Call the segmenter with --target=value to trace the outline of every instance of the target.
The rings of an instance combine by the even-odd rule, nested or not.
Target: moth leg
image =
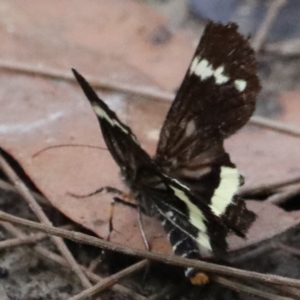
[[[147,239],[147,237],[143,227],[142,214],[141,207],[139,206],[137,206],[137,218],[139,227],[145,248],[149,251],[151,251],[150,245]],[[145,267],[143,276],[142,280],[143,285],[146,281],[146,279],[150,271],[150,264],[147,264],[146,269]]]
[[[145,248],[150,251],[150,246],[148,241],[143,227],[142,218],[142,214],[141,207],[138,205],[127,201],[123,199],[118,197],[114,197],[113,199],[112,206],[117,202],[129,207],[137,209],[137,218],[139,227]],[[113,212],[113,208],[110,213],[110,221],[111,227],[109,228],[112,228],[112,222]]]
[[[108,220],[109,226],[109,232],[107,237],[106,238],[107,241],[111,241],[110,240],[111,235],[114,230],[113,225],[113,219],[115,204],[115,198],[113,198],[111,202],[110,210],[109,215],[109,222]]]
[[[113,198],[115,202],[120,203],[126,206],[136,209],[138,209],[138,205],[134,203],[130,202],[127,201],[123,199],[118,197],[115,197]],[[126,194],[124,194],[125,196],[126,196]],[[125,198],[127,197],[125,197],[123,197]]]
[[[142,218],[142,214],[140,206],[137,206],[137,218],[139,227],[143,241],[144,244],[146,249],[149,251],[151,250],[150,247],[149,243],[147,239],[146,234],[143,227]]]
[[[114,230],[113,225],[113,220],[115,205],[115,203],[120,203],[123,205],[133,208],[137,209],[138,207],[136,204],[129,202],[121,198],[117,197],[113,197],[112,201],[111,202],[111,206],[109,216],[109,233],[106,239],[107,240],[109,241],[111,235]],[[122,193],[122,196],[124,196],[124,198],[128,198],[127,195],[128,194]]]
[[[67,194],[75,198],[85,198],[90,197],[97,194],[102,193],[110,193],[115,194],[122,195],[126,194],[123,191],[119,190],[116,188],[108,186],[104,186],[91,193],[84,195],[78,195],[68,192]]]

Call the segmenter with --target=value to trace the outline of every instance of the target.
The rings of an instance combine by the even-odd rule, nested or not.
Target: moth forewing
[[[248,40],[240,35],[235,24],[225,25],[210,23],[206,28],[181,86],[169,111],[160,134],[156,155],[153,159],[141,148],[130,128],[121,122],[115,113],[102,101],[79,73],[73,70],[75,76],[96,113],[106,143],[110,152],[119,166],[127,184],[139,202],[161,221],[176,254],[191,258],[200,259],[201,255],[198,246],[215,255],[222,255],[227,249],[226,236],[229,230],[242,237],[255,219],[255,214],[247,210],[244,202],[237,193],[240,183],[240,175],[223,147],[224,139],[233,134],[247,122],[254,110],[256,97],[260,87],[256,72],[256,61]],[[202,282],[201,275],[191,282]],[[187,275],[192,276],[191,270],[187,270]]]

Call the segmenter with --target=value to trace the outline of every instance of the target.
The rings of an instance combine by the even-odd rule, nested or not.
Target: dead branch
[[[218,276],[214,276],[212,277],[214,281],[227,287],[239,292],[242,291],[252,295],[257,296],[263,299],[276,300],[293,300],[293,298],[276,295],[273,294],[268,292],[261,291],[255,288],[239,283],[233,281],[223,277]]]
[[[0,179],[0,189],[1,189],[9,191],[17,192],[18,194],[18,189],[13,185],[12,184]],[[31,190],[30,191],[30,192],[40,204],[47,205],[48,205],[49,207],[50,203],[46,198],[39,194]]]
[[[282,243],[278,242],[277,244],[276,242],[276,246],[280,249],[284,251],[292,254],[296,256],[300,256],[300,250],[290,246],[288,246]]]
[[[286,0],[273,0],[275,1],[271,1],[265,18],[257,32],[253,39],[253,40],[252,44],[255,51],[258,52],[260,51],[263,44],[267,35],[267,34],[276,18],[281,8],[286,4]]]
[[[294,177],[286,179],[276,182],[264,183],[260,185],[254,186],[242,187],[239,192],[240,195],[244,198],[254,198],[261,195],[271,194],[275,192],[278,189],[283,187],[300,183],[300,177],[299,175]]]
[[[149,261],[146,259],[143,260],[131,266],[126,268],[119,272],[104,279],[103,280],[92,287],[88,289],[87,289],[73,297],[69,298],[69,300],[83,300],[96,294],[108,288],[109,288],[122,279],[131,275],[145,267],[148,263]]]
[[[157,89],[146,87],[139,87],[127,84],[123,84],[102,78],[88,76],[87,79],[95,89],[100,88],[134,95],[160,101],[166,101],[170,103],[175,98],[174,94],[157,90]],[[61,70],[53,69],[48,67],[43,69],[30,65],[19,63],[9,62],[0,60],[0,70],[26,74],[32,76],[37,76],[53,79],[66,81],[71,83],[75,83],[75,80],[71,74],[71,72],[65,72]],[[253,116],[248,123],[250,124],[280,133],[300,137],[300,129],[299,127],[272,120],[268,118]]]
[[[59,236],[80,243],[88,244],[97,247],[122,253],[127,255],[140,257],[162,262],[162,263],[174,265],[186,268],[190,267],[198,269],[208,273],[213,273],[219,275],[225,275],[242,279],[248,279],[273,285],[283,285],[300,288],[300,280],[292,279],[280,276],[268,274],[262,274],[255,272],[238,269],[231,267],[209,263],[204,261],[192,260],[173,255],[163,255],[158,253],[142,250],[127,247],[94,237],[78,232],[66,230],[27,220],[13,216],[4,212],[0,211],[0,220],[17,224],[49,234]]]
[[[48,218],[43,211],[24,183],[21,180],[10,166],[2,156],[0,156],[0,166],[10,180],[12,181],[19,192],[21,194],[40,221],[49,226],[52,225]],[[51,239],[56,245],[59,250],[66,259],[70,264],[72,268],[79,278],[82,283],[84,287],[88,288],[92,286],[90,282],[84,273],[78,265],[75,259],[61,238],[51,236]]]
[[[52,252],[45,248],[41,246],[37,245],[33,249],[36,253],[47,259],[51,260],[61,265],[66,267],[71,268],[70,264],[61,256]],[[126,287],[122,286],[118,284],[115,284],[115,285],[111,287],[114,291],[119,292],[119,293],[128,295],[134,299],[135,300],[147,300],[147,298],[143,296],[138,294]],[[18,229],[10,223],[4,222],[0,222],[0,223],[6,230],[10,232],[14,235],[18,237],[24,238],[27,236],[19,229]],[[89,278],[91,280],[97,283],[98,282],[102,282],[103,278],[96,274],[90,271],[86,268],[84,266],[80,266],[81,268],[86,274]]]
[[[23,238],[23,237],[18,238],[14,238],[3,241],[0,242],[0,250],[5,249],[26,245],[34,244],[46,238],[48,238],[48,235],[46,234],[34,234],[36,235],[27,236]]]
[[[300,194],[300,184],[296,185],[294,185],[290,187],[288,187],[281,191],[267,198],[266,202],[271,203],[275,205],[280,205],[284,203],[291,198],[296,196]]]

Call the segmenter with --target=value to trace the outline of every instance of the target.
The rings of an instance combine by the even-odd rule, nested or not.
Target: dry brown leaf
[[[70,9],[68,0],[60,1],[60,10],[51,2],[47,2],[46,6],[35,0],[30,0],[25,3],[4,1],[5,13],[17,9],[18,20],[1,20],[6,27],[0,27],[0,55],[18,62],[27,61],[60,68],[79,67],[80,71],[89,70],[83,75],[96,74],[103,76],[122,78],[134,84],[143,84],[154,85],[158,81],[164,88],[174,88],[184,73],[193,50],[191,43],[182,43],[189,38],[174,34],[171,40],[160,46],[153,46],[146,38],[156,27],[154,20],[159,20],[159,25],[164,24],[164,20],[148,9],[134,2],[125,5],[118,1],[88,1],[91,5],[76,0]],[[32,155],[48,146],[66,144],[79,144],[105,147],[96,119],[87,101],[79,89],[68,83],[13,74],[2,73],[0,77],[0,145],[19,161],[27,173],[56,208],[72,219],[104,238],[108,235],[108,221],[111,202],[111,195],[95,196],[85,199],[75,199],[66,193],[87,194],[104,185],[110,185],[125,189],[118,176],[118,169],[107,151],[83,147],[66,147],[47,150],[35,157]],[[299,172],[299,139],[248,127],[229,140],[225,145],[248,182],[252,184],[281,179]],[[117,93],[107,93],[101,92],[101,96],[120,116],[125,123],[129,124],[147,150],[153,155],[160,128],[168,108],[168,103],[132,97]],[[251,230],[247,242],[236,238],[230,239],[231,248],[237,248],[271,236],[299,222],[298,215],[286,213],[280,209],[265,203],[248,203],[258,213],[259,219]],[[112,241],[139,248],[144,248],[137,224],[136,210],[117,204],[115,210],[113,224],[115,230],[111,237]],[[153,250],[164,252],[170,251],[170,247],[159,223],[152,219],[144,217],[145,229]],[[287,121],[293,121],[297,105],[289,109],[291,102],[283,98],[282,102],[286,108],[286,114],[283,119]],[[13,24],[14,32],[9,34],[9,24]],[[26,5],[35,5],[34,13]],[[112,19],[108,24],[102,20],[107,20],[110,15]],[[126,9],[122,15],[123,4]],[[69,18],[63,19],[67,13]],[[61,14],[55,15],[54,11]]]

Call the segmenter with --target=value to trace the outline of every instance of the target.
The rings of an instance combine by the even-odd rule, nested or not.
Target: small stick
[[[277,242],[276,245],[278,248],[284,251],[294,255],[296,256],[300,256],[300,250],[293,247],[288,246],[280,242]]]
[[[139,87],[109,80],[102,78],[89,76],[88,80],[95,89],[99,88],[111,90],[118,92],[121,92],[152,99],[152,100],[165,101],[169,103],[174,100],[175,96],[174,94],[147,87]],[[65,72],[61,70],[49,68],[49,67],[42,69],[32,65],[3,61],[5,60],[0,60],[0,69],[7,71],[27,74],[28,75],[34,76],[38,75],[42,77],[59,80],[63,80],[68,82],[75,83],[75,78],[71,74],[71,72]],[[272,120],[268,118],[253,116],[249,121],[250,124],[270,130],[293,136],[300,137],[300,127],[290,125],[282,122]]]
[[[117,92],[126,93],[142,96],[156,100],[164,100],[171,101],[174,99],[174,95],[170,93],[161,91],[156,88],[147,87],[147,86],[142,87],[134,85],[128,84],[124,84],[117,81],[112,80],[97,76],[98,77],[90,77],[89,80],[90,84],[96,88],[100,88],[110,90]],[[51,79],[62,80],[72,83],[77,83],[73,75],[69,70],[66,72],[59,69],[55,69],[47,66],[47,68],[40,68],[35,66],[35,65],[23,63],[4,60],[0,60],[0,69],[6,71],[26,74],[32,76],[38,76]]]
[[[0,242],[0,250],[2,249],[6,249],[16,247],[23,245],[27,245],[34,244],[44,239],[50,237],[46,234],[34,234],[34,235],[23,237],[18,238],[14,238],[3,241]]]
[[[140,206],[137,207],[138,211],[137,215],[138,223],[140,231],[143,241],[144,245],[145,245],[145,249],[149,251],[151,250],[150,247],[149,243],[147,239],[146,234],[143,227],[142,218],[141,210]]]
[[[119,272],[104,279],[103,280],[92,287],[88,289],[87,289],[73,297],[72,297],[67,300],[83,300],[96,294],[110,287],[122,279],[129,276],[145,267],[149,262],[147,259],[145,259],[131,266],[126,268]]]
[[[268,183],[264,183],[260,185],[255,186],[243,187],[240,189],[239,194],[243,197],[248,197],[246,198],[254,197],[258,196],[258,195],[270,193],[274,192],[275,190],[283,187],[289,185],[300,183],[300,177],[299,175],[294,177],[282,180],[282,181]]]
[[[255,126],[285,134],[296,137],[300,137],[300,130],[299,126],[297,126],[277,121],[267,118],[259,116],[252,116],[250,119],[248,124],[255,125]]]
[[[265,245],[261,245],[260,247],[248,250],[247,252],[241,255],[235,256],[233,253],[233,256],[230,260],[229,258],[230,263],[232,263],[237,264],[249,259],[263,254],[270,251],[274,250],[275,247],[273,242],[270,242]]]
[[[92,260],[89,264],[88,269],[90,272],[94,272],[94,271],[97,267],[99,263],[100,261],[101,263],[101,255],[98,256],[98,257]]]
[[[271,1],[265,18],[255,36],[254,36],[252,44],[255,51],[258,52],[260,51],[263,44],[267,35],[267,34],[276,18],[281,8],[286,4],[286,0],[275,0]]]
[[[271,203],[275,205],[280,205],[286,202],[287,200],[300,194],[300,185],[298,184],[299,185],[289,187],[282,191],[279,191],[278,193],[271,196],[267,198],[266,202]]]
[[[253,280],[269,284],[292,286],[300,288],[300,280],[293,279],[271,274],[263,274],[255,272],[238,269],[221,265],[214,264],[203,261],[194,260],[172,255],[164,255],[154,252],[127,247],[94,237],[78,232],[70,231],[23,219],[0,211],[0,220],[25,226],[36,230],[55,235],[75,241],[75,242],[87,244],[97,247],[119,252],[129,255],[146,258],[150,260],[154,260],[169,264],[187,268],[189,267],[199,269],[205,272],[212,273]]]
[[[48,250],[40,246],[37,246],[33,248],[38,253],[63,265],[69,267],[68,263],[60,256],[51,252]],[[139,295],[132,291],[122,286],[116,285],[112,287],[112,288],[117,291],[129,294],[135,299],[138,300],[144,300],[147,299],[143,296]],[[102,278],[95,274],[90,272],[87,268],[81,266],[82,270],[88,275],[90,279],[97,282],[101,280],[101,279]],[[20,234],[22,235],[19,230],[9,223],[4,223],[0,223],[4,225],[6,224],[5,228],[10,229],[10,231],[19,236]],[[284,292],[288,293],[293,296],[295,296],[293,295],[299,296],[299,291],[295,289],[288,287],[284,287]],[[280,286],[275,286],[275,288],[279,287]]]
[[[18,193],[19,193],[19,190],[13,185],[12,184],[1,179],[0,180],[0,188],[8,191],[12,191]],[[46,205],[49,206],[50,204],[50,203],[46,198],[39,194],[35,192],[30,190],[30,192],[40,204]]]
[[[45,248],[41,246],[37,245],[33,249],[36,253],[61,265],[70,268],[70,264],[61,256],[57,254],[52,252]],[[122,294],[126,294],[130,296],[135,300],[147,300],[147,298],[141,295],[140,295],[133,291],[128,288],[118,284],[115,285],[111,287],[115,292],[118,292]],[[4,222],[0,222],[0,223],[5,229],[13,234],[18,237],[22,237],[24,238],[27,236],[19,229],[18,229],[10,223]],[[95,282],[99,282],[103,280],[103,278],[96,274],[90,271],[86,268],[82,266],[80,266],[81,268],[91,280]]]
[[[234,290],[239,292],[242,291],[252,295],[257,296],[263,299],[274,300],[294,300],[294,298],[286,297],[277,295],[267,292],[261,291],[255,288],[239,283],[233,281],[223,277],[217,276],[212,276],[212,279],[216,282],[217,282]]]
[[[4,158],[0,154],[0,166],[7,176],[14,184],[20,193],[24,198],[32,210],[36,215],[40,221],[49,226],[52,225],[48,218],[26,186],[17,175]],[[50,237],[64,257],[65,257],[72,267],[72,268],[79,278],[83,286],[87,288],[92,286],[90,282],[84,273],[80,268],[77,263],[75,259],[67,247],[62,239],[58,237],[51,236]]]

